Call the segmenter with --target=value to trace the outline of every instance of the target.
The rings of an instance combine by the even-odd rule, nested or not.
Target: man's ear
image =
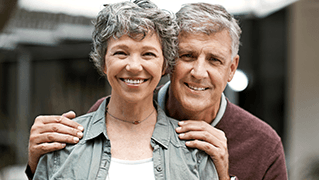
[[[239,55],[236,55],[233,59],[230,66],[230,71],[228,79],[228,82],[230,82],[234,76],[235,72],[236,72],[239,62]]]

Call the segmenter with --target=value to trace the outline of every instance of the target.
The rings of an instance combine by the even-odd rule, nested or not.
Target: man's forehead
[[[179,42],[179,51],[184,51],[184,50],[188,51],[193,50],[200,48],[210,47],[218,51],[222,51],[225,53],[231,53],[231,39],[229,34],[227,30],[222,31],[211,34],[199,33],[188,33],[184,32],[182,33],[178,36]]]

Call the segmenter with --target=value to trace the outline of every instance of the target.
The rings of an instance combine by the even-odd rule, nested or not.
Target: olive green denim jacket
[[[105,180],[110,166],[111,158],[111,144],[107,134],[105,120],[105,108],[110,100],[109,96],[100,106],[97,111],[79,117],[73,120],[84,126],[84,135],[78,144],[72,145],[67,145],[64,149],[43,155],[40,159],[34,177],[35,180],[41,179],[61,179],[65,180],[70,179],[76,179],[91,180],[96,179],[101,180]],[[150,142],[153,149],[153,153],[154,175],[156,180],[218,180],[218,175],[212,160],[205,152],[185,146],[185,141],[180,140],[175,130],[178,126],[177,121],[166,116],[164,112],[156,104],[157,110],[157,122]]]

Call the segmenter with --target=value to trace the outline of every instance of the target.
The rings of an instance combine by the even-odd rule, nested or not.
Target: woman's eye
[[[155,54],[151,52],[146,52],[148,53],[144,53],[144,56],[151,56],[156,57],[156,55]]]
[[[112,55],[128,55],[123,51],[117,51]]]

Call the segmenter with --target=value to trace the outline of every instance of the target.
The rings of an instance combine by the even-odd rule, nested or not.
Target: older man
[[[233,77],[239,62],[238,50],[241,31],[235,19],[223,7],[204,3],[186,4],[175,14],[181,30],[179,36],[179,56],[171,74],[169,82],[154,93],[159,104],[170,117],[181,120],[176,131],[181,139],[185,139],[188,147],[201,149],[211,156],[216,166],[220,179],[230,179],[232,175],[242,180],[250,179],[254,180],[263,179],[287,179],[285,160],[281,139],[271,127],[253,115],[228,101],[223,92],[227,84]],[[63,148],[66,143],[77,143],[82,136],[82,127],[67,118],[75,118],[75,113],[70,112],[60,116],[41,116],[37,117],[31,131],[29,147],[29,176],[35,170],[39,157],[45,153]],[[99,100],[89,111],[93,111],[98,107],[102,100]]]

